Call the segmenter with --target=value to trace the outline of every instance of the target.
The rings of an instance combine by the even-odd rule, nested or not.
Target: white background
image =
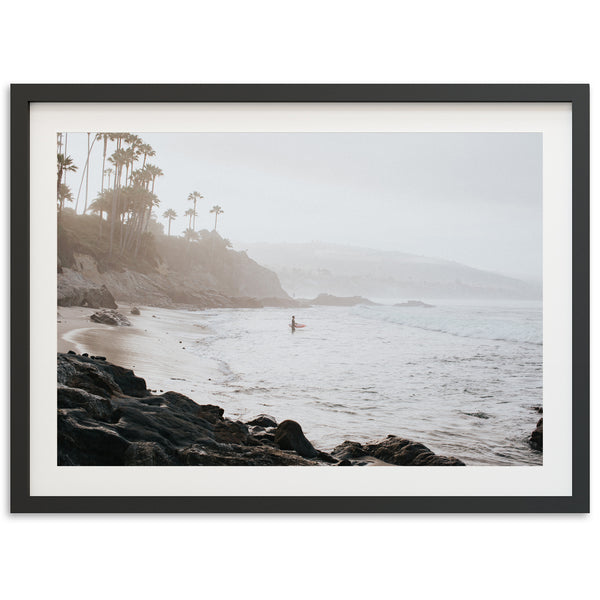
[[[592,596],[598,587],[596,551],[600,532],[595,480],[592,475],[592,515],[281,516],[39,516],[8,516],[8,409],[6,401],[2,465],[5,487],[0,525],[2,591],[23,598],[46,597],[54,590],[64,598],[147,598],[197,596],[254,598],[274,594],[288,597],[361,598],[392,594],[410,598],[502,598]],[[8,199],[8,83],[13,82],[324,82],[422,82],[477,83],[588,82],[592,84],[592,116],[598,113],[597,19],[592,2],[557,3],[507,0],[491,3],[458,1],[400,2],[259,2],[121,2],[84,3],[67,0],[59,4],[37,2],[11,3],[3,9],[3,30],[0,36],[3,116],[2,181]],[[0,377],[8,400],[8,294],[3,295],[4,358]],[[2,273],[8,289],[8,211],[6,202],[2,222],[4,227]],[[592,239],[598,230],[597,211],[592,210]],[[592,434],[598,430],[597,411],[592,407]],[[597,465],[597,445],[592,440],[592,466]],[[592,264],[597,265],[598,244],[592,244]],[[592,365],[599,330],[597,326],[592,346]],[[596,380],[592,377],[592,405],[596,396]],[[592,277],[592,301],[596,296],[597,281]],[[592,159],[596,130],[592,119]]]

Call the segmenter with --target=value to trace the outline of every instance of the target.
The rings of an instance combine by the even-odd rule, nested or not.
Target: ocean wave
[[[541,311],[512,310],[451,306],[429,308],[382,306],[369,306],[361,305],[354,308],[355,314],[365,318],[374,319],[409,327],[461,337],[542,345],[543,339]]]

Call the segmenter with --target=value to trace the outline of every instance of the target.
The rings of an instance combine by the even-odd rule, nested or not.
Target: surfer
[[[296,327],[295,316],[292,316],[291,326],[292,332],[293,333],[295,331]]]

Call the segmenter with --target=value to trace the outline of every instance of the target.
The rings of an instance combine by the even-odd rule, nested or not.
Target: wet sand
[[[149,388],[156,391],[177,391],[190,397],[201,404],[213,402],[208,389],[211,379],[219,373],[217,363],[192,354],[189,350],[196,345],[204,334],[204,326],[202,322],[202,313],[179,311],[140,306],[140,315],[130,315],[131,305],[119,304],[118,311],[130,320],[132,327],[118,327],[94,323],[88,317],[97,310],[83,307],[58,307],[57,326],[57,352],[73,350],[78,353],[103,356],[111,363],[135,370],[136,375],[144,378]]]

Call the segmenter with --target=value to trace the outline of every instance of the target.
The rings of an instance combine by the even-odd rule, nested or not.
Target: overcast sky
[[[217,203],[226,211],[219,218],[218,231],[241,249],[239,242],[330,242],[437,257],[496,272],[541,281],[542,261],[542,134],[533,133],[139,133],[158,153],[148,161],[165,171],[155,190],[161,201],[159,218],[167,208],[174,208],[180,217],[173,222],[171,234],[180,234],[187,225],[188,194],[197,189],[205,198],[198,203],[197,229],[213,227],[214,218],[208,211]],[[85,161],[87,134],[68,134],[68,152],[80,168],[76,174],[69,173],[67,181],[76,197]],[[89,196],[91,201],[99,190],[103,144],[96,142],[91,157]]]

